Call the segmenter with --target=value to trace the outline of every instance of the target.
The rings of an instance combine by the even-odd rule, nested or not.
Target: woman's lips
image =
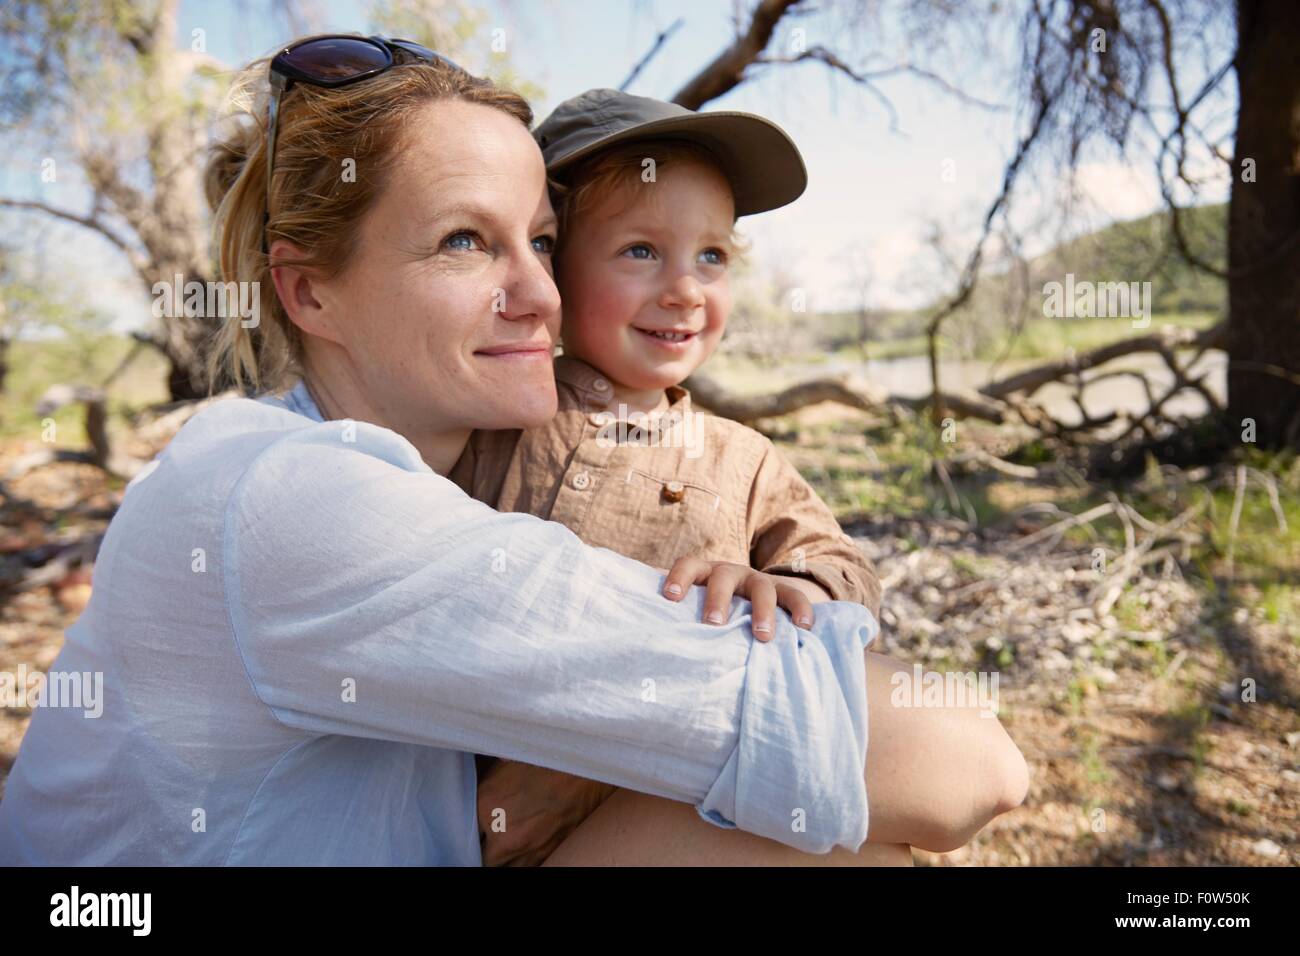
[[[638,327],[632,327],[647,341],[662,349],[673,352],[685,351],[697,336],[698,332],[691,332],[667,330],[649,330]]]
[[[551,346],[547,344],[517,344],[496,346],[475,351],[476,355],[513,362],[546,361],[551,360]]]

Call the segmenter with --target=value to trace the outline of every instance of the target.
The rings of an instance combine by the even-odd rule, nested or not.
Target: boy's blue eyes
[[[654,257],[654,251],[646,244],[638,243],[627,248],[623,254],[635,259],[646,260]],[[725,252],[717,248],[705,250],[699,255],[708,265],[725,265],[727,260]]]

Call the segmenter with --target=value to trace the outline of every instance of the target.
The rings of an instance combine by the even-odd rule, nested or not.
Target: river
[[[898,358],[862,361],[837,357],[827,361],[787,363],[767,380],[780,387],[821,376],[846,375],[890,395],[913,398],[929,395],[931,388],[928,359],[923,355]],[[976,393],[982,385],[1045,362],[1041,359],[1006,360],[995,370],[992,362],[980,360],[944,361],[940,362],[940,380],[944,391]],[[1139,412],[1149,404],[1141,384],[1131,376],[1108,379],[1085,390],[1085,405],[1091,416],[1098,417],[1113,411]],[[1104,366],[1105,371],[1127,369],[1147,374],[1157,398],[1173,384],[1173,377],[1160,357],[1149,352],[1122,357]],[[1035,393],[1034,400],[1045,407],[1058,421],[1076,425],[1080,419],[1073,388],[1063,383],[1050,383]],[[1203,355],[1193,370],[1197,375],[1208,372],[1207,387],[1222,402],[1226,396],[1227,356],[1222,351],[1212,350]],[[1206,412],[1206,403],[1198,393],[1186,389],[1163,407],[1168,414],[1197,415]],[[1190,354],[1179,355],[1184,362]]]

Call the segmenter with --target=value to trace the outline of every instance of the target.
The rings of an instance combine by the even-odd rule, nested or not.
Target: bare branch
[[[148,274],[147,261],[143,255],[125,239],[100,220],[96,215],[81,215],[71,211],[60,209],[38,201],[18,200],[0,197],[0,207],[39,211],[56,218],[75,223],[99,233],[127,255],[134,270],[144,277]]]
[[[771,40],[781,17],[804,0],[762,0],[755,7],[747,29],[727,48],[693,77],[672,97],[672,101],[689,109],[697,110],[706,103],[727,93],[743,81],[746,68],[756,61]]]
[[[693,376],[683,383],[700,405],[717,415],[743,423],[788,414],[804,407],[822,402],[833,402],[861,410],[885,409],[895,405],[915,412],[928,402],[928,398],[916,399],[886,396],[853,386],[842,380],[831,378],[821,378],[797,384],[779,392],[748,396],[736,396],[711,379]],[[1005,410],[1000,402],[983,398],[953,394],[945,396],[947,403],[957,414],[997,423],[1005,421]]]
[[[651,48],[635,65],[627,77],[617,88],[621,91],[625,91],[676,30],[682,26],[685,21],[679,17],[670,27],[659,33]]]
[[[980,388],[979,392],[988,397],[1001,399],[1017,391],[1029,397],[1044,385],[1104,364],[1117,358],[1139,352],[1150,351],[1160,352],[1181,347],[1211,347],[1226,341],[1227,323],[1223,322],[1200,332],[1185,329],[1171,328],[1147,335],[1122,340],[1058,361],[1030,368]]]
[[[821,62],[846,75],[859,84],[870,87],[874,81],[900,75],[912,75],[934,84],[948,94],[969,105],[995,112],[1006,110],[1005,106],[978,98],[958,88],[938,74],[916,65],[905,63],[878,70],[866,71],[855,70],[832,51],[819,44],[794,56],[759,56],[755,62],[766,64],[793,64],[811,60]]]

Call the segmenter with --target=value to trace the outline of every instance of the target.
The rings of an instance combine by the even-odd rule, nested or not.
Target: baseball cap
[[[801,155],[790,137],[777,124],[753,114],[731,111],[696,112],[672,103],[610,89],[593,89],[561,103],[534,131],[551,177],[563,182],[563,171],[578,161],[608,147],[637,140],[671,138],[695,142],[712,153],[731,184],[737,217],[779,208],[797,199],[807,186],[807,174]]]

